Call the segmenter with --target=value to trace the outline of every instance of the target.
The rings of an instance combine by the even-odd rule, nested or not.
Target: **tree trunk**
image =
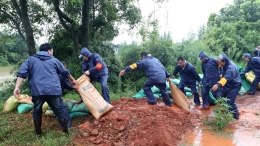
[[[84,2],[82,12],[82,17],[83,15],[82,20],[82,47],[87,47],[88,49],[89,45],[89,27],[90,11],[90,0],[84,0]]]
[[[27,12],[28,11],[27,4],[27,0],[20,0],[20,8],[21,6],[20,12],[20,16],[24,30],[25,30],[26,38],[26,42],[28,49],[29,56],[30,55],[34,54],[36,53],[34,37],[33,30],[30,24],[30,23]]]
[[[79,52],[79,47],[80,49],[79,44],[79,37],[77,31],[72,30],[71,33],[72,33],[72,37],[75,51],[76,53]]]

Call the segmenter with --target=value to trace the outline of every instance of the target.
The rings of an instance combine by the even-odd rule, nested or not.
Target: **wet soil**
[[[175,106],[171,107],[168,107],[163,104],[161,100],[158,100],[158,105],[150,105],[146,104],[146,99],[122,98],[120,100],[112,102],[114,109],[109,113],[98,120],[94,120],[92,123],[87,121],[79,126],[81,130],[81,134],[77,135],[76,139],[73,143],[76,145],[92,144],[106,146],[113,145],[124,146],[122,145],[131,146],[163,145],[170,146],[179,145],[180,141],[183,139],[183,135],[186,133],[196,125],[199,119],[199,114],[195,114],[184,110],[182,110]]]
[[[203,122],[206,116],[213,113],[214,106],[210,106],[210,110],[200,110],[198,106],[191,106],[191,110],[187,111],[179,108],[173,104],[173,107],[166,107],[159,98],[157,105],[146,105],[146,99],[122,98],[119,100],[111,102],[114,107],[114,109],[109,113],[105,115],[98,120],[90,120],[88,119],[78,126],[81,132],[75,137],[72,145],[91,145],[108,146],[112,145],[119,146],[168,146],[189,145],[200,146],[247,146],[257,146],[260,142],[260,93],[259,91],[254,95],[250,95],[238,96],[236,101],[240,114],[240,119],[232,123],[224,132],[220,133],[213,132],[210,128],[203,125]]]

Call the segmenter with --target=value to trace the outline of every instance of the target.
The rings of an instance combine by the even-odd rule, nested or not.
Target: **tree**
[[[221,9],[219,14],[211,14],[208,20],[208,25],[204,33],[201,38],[202,38],[203,42],[207,44],[212,51],[217,52],[227,52],[231,49],[238,50],[242,50],[242,52],[253,52],[253,49],[260,44],[260,0],[235,0],[233,4]]]
[[[26,44],[28,49],[28,54],[31,55],[35,53],[36,52],[35,45],[34,35],[34,31],[38,30],[36,26],[42,23],[42,19],[41,18],[46,16],[44,12],[44,9],[40,6],[39,1],[35,1],[19,0],[17,3],[17,0],[10,0],[12,1],[6,0],[2,0],[0,3],[0,24],[4,24],[11,28],[13,30],[18,32],[22,39]]]
[[[10,31],[8,30],[4,30],[0,32],[0,66],[14,65],[19,63],[28,57],[28,53],[25,51],[27,50],[26,45],[22,40],[19,34],[10,34]]]
[[[53,5],[63,28],[71,34],[74,46],[75,51],[78,52],[80,47],[90,47],[100,43],[108,42],[113,40],[113,39],[118,33],[117,23],[120,24],[124,22],[130,25],[130,27],[133,27],[140,21],[141,17],[140,10],[131,3],[133,0],[110,1],[104,0],[67,0],[63,1],[57,0],[51,1],[53,0],[45,0],[48,4]],[[90,41],[90,37],[92,43],[90,46]]]

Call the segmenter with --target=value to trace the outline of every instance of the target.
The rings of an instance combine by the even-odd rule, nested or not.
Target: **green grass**
[[[69,131],[70,135],[69,137],[65,137],[62,132],[59,128],[60,127],[58,122],[57,121],[54,117],[49,117],[43,116],[43,126],[42,124],[43,137],[39,138],[36,137],[33,124],[32,117],[31,113],[21,114],[19,114],[15,111],[8,113],[3,113],[2,110],[2,105],[0,115],[1,118],[0,123],[0,146],[12,145],[21,146],[29,145],[32,146],[42,146],[40,145],[49,146],[62,146],[71,144],[73,139],[79,132],[78,128],[70,128]],[[80,117],[82,118],[72,119],[73,126],[74,125],[78,125],[85,122],[84,117]]]
[[[80,133],[78,126],[79,125],[87,121],[86,118],[88,117],[80,117],[72,120],[73,127],[69,129],[70,136],[68,138],[64,136],[62,132],[59,128],[59,124],[55,117],[49,117],[43,116],[43,123],[42,125],[43,137],[39,138],[36,137],[31,113],[19,114],[15,111],[8,113],[1,112],[4,106],[4,102],[0,102],[0,118],[1,116],[0,125],[0,146],[12,145],[19,146],[23,146],[27,145],[32,146],[59,146],[72,145],[72,142],[76,135]],[[129,97],[133,96],[136,92],[129,91],[123,92],[116,94],[110,92],[111,100],[117,100],[121,97]],[[75,93],[68,93],[62,98],[79,100],[79,95]],[[94,119],[91,116],[90,119]]]

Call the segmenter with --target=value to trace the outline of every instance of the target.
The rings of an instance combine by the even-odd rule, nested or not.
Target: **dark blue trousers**
[[[229,111],[234,111],[233,116],[233,118],[238,119],[239,119],[239,114],[238,109],[235,102],[236,98],[236,97],[238,94],[241,87],[241,84],[240,86],[232,88],[225,89],[225,86],[221,91],[220,89],[220,93],[219,96],[222,97],[227,97],[229,100],[227,102],[228,105],[230,105]]]
[[[66,112],[64,110],[65,105],[61,97],[62,96],[41,95],[43,96],[32,96],[32,102],[34,103],[33,118],[34,119],[41,119],[42,117],[42,104],[43,106],[44,102],[47,102],[49,106],[53,111],[55,115],[59,121],[63,119],[66,119]],[[67,113],[68,115],[68,112]]]
[[[156,83],[148,79],[147,79],[144,85],[143,84],[143,89],[146,96],[146,98],[148,102],[148,104],[156,104],[157,102],[155,98],[151,89],[154,85],[155,86],[160,90],[164,104],[168,106],[172,106],[168,92],[166,88],[166,83]]]
[[[185,83],[181,81],[178,86],[178,87],[184,94],[185,96],[186,94],[186,93],[184,89],[186,87],[190,88],[191,89],[194,96],[194,102],[196,105],[200,105],[200,101],[198,92],[196,88],[196,82],[194,82],[190,84],[185,84]]]
[[[203,88],[202,96],[203,100],[203,107],[206,108],[210,103],[210,98],[209,94],[210,90],[210,87],[206,86],[201,87]]]
[[[104,76],[99,77],[101,78],[95,79],[93,81],[96,81],[100,83],[101,85],[102,91],[102,95],[105,101],[109,103],[110,103],[110,99],[109,90],[107,86],[108,75],[102,75]],[[91,81],[92,82],[92,79]]]
[[[255,79],[253,81],[249,91],[248,92],[252,94],[255,94],[256,91],[260,81],[260,77],[255,77]]]

